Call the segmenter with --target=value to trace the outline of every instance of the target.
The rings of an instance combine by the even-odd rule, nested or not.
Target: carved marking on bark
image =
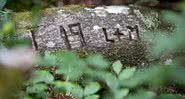
[[[140,40],[139,31],[139,29],[137,25],[133,26],[135,27],[129,26],[126,27],[130,30],[128,36],[129,34],[129,39],[131,42],[132,38],[132,31],[133,33],[135,29],[136,31],[137,40]]]
[[[103,28],[103,32],[105,36],[105,40],[108,42],[114,43],[115,41],[113,39],[109,39],[108,36],[106,29],[107,28]]]
[[[68,26],[70,30],[70,32],[74,34],[74,35],[78,35],[80,37],[80,41],[82,45],[82,46],[86,46],[86,44],[84,36],[81,28],[81,24],[80,23],[77,23],[73,24],[69,24]],[[74,26],[75,27],[79,27],[78,28],[79,31],[73,31]]]
[[[31,32],[32,39],[34,48],[36,49],[34,50],[38,50],[38,45],[36,39],[34,30],[29,31]]]
[[[63,26],[60,26],[60,34],[62,38],[64,38],[65,42],[66,45],[68,50],[72,49],[71,48],[71,47],[68,37],[67,33]],[[64,33],[64,37],[62,35],[62,33]]]
[[[125,34],[121,33],[120,34],[119,28],[117,28],[115,33],[113,34],[117,36],[119,41],[121,41],[120,35],[121,36]]]

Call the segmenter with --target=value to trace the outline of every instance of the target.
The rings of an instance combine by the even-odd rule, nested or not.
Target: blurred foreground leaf
[[[122,65],[121,61],[117,61],[115,62],[114,62],[112,66],[114,71],[115,71],[116,74],[119,74],[120,73],[122,69]]]
[[[138,90],[136,94],[132,95],[125,99],[155,99],[156,94],[155,93],[150,91]]]
[[[61,55],[57,57],[59,58],[61,62],[60,62],[57,70],[56,71],[57,74],[63,74],[65,78],[65,80],[72,80],[74,81],[78,79],[83,73],[83,72],[86,68],[86,63],[84,62],[85,61],[77,57],[77,55],[71,52],[64,52],[60,54]]]
[[[84,91],[84,95],[87,96],[94,94],[98,91],[99,91],[101,87],[100,87],[99,83],[95,82],[93,82],[89,83],[85,88]]]
[[[118,99],[124,99],[129,93],[129,89],[127,88],[123,88],[119,90],[116,91],[118,92],[115,92],[115,98]]]
[[[47,83],[51,83],[54,79],[54,78],[50,72],[49,71],[41,70],[38,70],[34,71],[33,75],[31,76],[33,76],[31,80],[31,82],[36,83],[43,82]]]
[[[131,78],[134,74],[136,70],[136,68],[134,67],[130,67],[125,69],[120,73],[119,78],[121,80],[125,80]]]
[[[102,69],[108,68],[109,64],[102,56],[97,54],[98,55],[90,55],[87,59],[87,63],[92,66],[97,68]]]
[[[28,86],[26,90],[28,94],[29,93],[38,93],[46,91],[48,88],[49,87],[45,84],[35,84],[32,86]]]
[[[8,0],[0,0],[0,10],[2,10],[5,5],[7,1]]]
[[[85,99],[99,99],[100,96],[98,95],[92,95],[85,97]]]
[[[60,81],[57,81],[53,82],[53,83],[55,91],[55,93],[62,93],[60,92],[67,93],[72,93],[72,96],[76,99],[82,99],[83,95],[83,89],[78,85],[73,83]]]

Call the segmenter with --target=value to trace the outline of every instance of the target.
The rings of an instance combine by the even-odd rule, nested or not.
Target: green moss
[[[157,9],[150,8],[138,6],[132,6],[130,7],[132,10],[132,14],[133,14],[138,17],[140,21],[141,20],[142,23],[139,24],[142,24],[146,29],[150,30],[154,30],[158,28],[159,22],[159,14]]]
[[[88,6],[82,5],[70,5],[68,6],[64,6],[62,9],[69,12],[78,12],[82,9]]]
[[[77,12],[86,7],[88,6],[82,5],[66,5],[68,6],[60,7],[47,8],[41,11],[41,16],[47,16],[56,15],[58,10],[62,9],[66,11],[67,12]],[[31,23],[32,15],[31,17],[31,12],[22,12],[18,13],[13,13],[13,18],[16,22],[23,21],[30,21]]]
[[[19,13],[13,13],[13,16],[12,17],[14,21],[16,24],[16,32],[19,33],[23,33],[30,29],[32,24],[32,19],[31,12],[21,12]]]
[[[13,20],[16,22],[24,21],[27,22],[31,22],[32,18],[31,16],[31,12],[22,12],[18,13],[13,13]]]
[[[53,16],[57,15],[57,11],[63,8],[57,7],[59,8],[55,7],[54,7],[52,8],[47,8],[41,11],[41,16]]]
[[[78,55],[82,58],[84,58],[88,56],[89,55],[96,53],[102,54],[104,57],[105,58],[111,62],[113,62],[117,60],[119,60],[126,66],[137,66],[146,65],[150,63],[150,59],[151,57],[147,48],[147,46],[146,42],[142,41],[131,41],[124,40],[124,41],[117,43],[115,43],[104,49],[98,50],[94,48],[84,48],[77,51]]]
[[[24,29],[17,29],[16,32],[18,34],[24,33],[28,31],[30,29],[26,28],[22,28]]]
[[[145,42],[139,41],[126,41],[126,40],[120,43],[117,43],[102,51],[101,52],[108,60],[113,61],[120,60],[124,65],[129,66],[138,66],[143,65],[147,63],[148,63],[148,56],[149,52],[148,54],[147,49]]]
[[[60,7],[47,8],[43,10],[42,9],[41,15],[44,16],[51,16],[58,15],[58,12],[56,11],[62,10],[60,9],[65,10],[65,12],[74,13],[78,12],[82,9],[88,6],[82,5],[66,5],[68,6]]]
[[[17,29],[18,34],[20,32],[25,32],[30,29],[32,28],[32,16],[31,12],[20,12],[18,13],[13,13],[13,19],[18,26]],[[50,16],[54,16],[58,15],[58,12],[56,11],[62,10],[60,9],[65,10],[65,12],[71,13],[75,13],[81,10],[81,9],[87,7],[84,5],[67,5],[69,6],[59,7],[47,8],[41,11],[41,17]]]

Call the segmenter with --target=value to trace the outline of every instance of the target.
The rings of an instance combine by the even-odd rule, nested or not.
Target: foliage
[[[6,0],[0,0],[0,28],[2,28],[2,25],[10,19],[9,11],[3,11],[3,9],[6,3]]]
[[[36,71],[39,72],[48,73],[43,75],[48,77],[42,77],[43,73],[37,73],[41,76],[32,76],[34,79],[39,79],[34,82],[30,80],[27,84],[26,96],[37,98],[46,98],[46,96],[51,98],[68,97],[79,99],[97,99],[99,98],[108,99],[165,99],[169,98],[176,99],[180,99],[184,98],[183,96],[172,92],[168,93],[165,91],[161,90],[161,88],[172,86],[172,85],[178,87],[179,86],[183,88],[185,87],[185,80],[183,76],[185,74],[184,67],[180,66],[179,68],[179,64],[175,62],[167,65],[163,64],[154,64],[151,66],[141,69],[134,67],[123,67],[123,64],[119,60],[113,63],[107,62],[101,55],[93,54],[86,57],[80,58],[75,54],[71,52],[60,52],[62,51],[52,53],[46,52],[44,57],[40,64],[42,69]],[[180,47],[183,49],[183,44],[184,40],[182,34],[184,31],[182,26],[184,22],[183,15],[185,14],[175,14],[171,12],[167,12],[165,18],[172,21],[178,17],[178,24],[175,21],[176,29],[174,30],[175,34],[173,38],[167,37],[166,38],[156,35],[156,40],[155,45],[153,50],[153,54],[159,57],[167,50],[171,50],[171,48],[178,51]],[[38,87],[42,86],[40,91],[38,91]],[[31,91],[28,89],[37,89]],[[179,39],[173,39],[177,37]],[[39,93],[42,92],[42,94]]]
[[[32,78],[27,84],[28,86],[26,92],[29,97],[32,96],[35,98],[42,98],[42,99],[46,98],[46,94],[50,96],[47,97],[58,98],[56,97],[70,96],[76,99],[83,99],[81,98],[90,99],[97,99],[100,97],[107,99],[108,96],[111,99],[121,99],[125,98],[132,99],[143,99],[144,96],[147,99],[152,99],[154,98],[159,99],[163,99],[165,97],[182,97],[174,94],[167,96],[157,92],[161,87],[172,84],[182,85],[182,87],[185,87],[185,81],[184,77],[178,75],[184,75],[185,71],[180,67],[168,66],[164,66],[156,65],[149,68],[142,69],[136,69],[136,67],[130,67],[124,68],[120,61],[116,61],[110,66],[108,65],[107,67],[101,68],[92,65],[93,62],[98,59],[98,64],[101,65],[108,64],[108,62],[102,58],[93,58],[95,55],[90,56],[82,59],[77,57],[74,53],[68,52],[57,52],[53,53],[47,53],[42,62],[50,60],[53,63],[43,64],[46,65],[41,67],[44,69],[34,71]],[[91,62],[88,61],[89,57],[91,58]],[[145,86],[149,86],[149,88],[143,87]],[[47,93],[49,89],[49,95]],[[162,96],[163,98],[158,98]],[[39,93],[42,92],[42,94]]]
[[[5,5],[7,0],[0,0],[0,10],[2,10]]]
[[[105,99],[181,99],[185,98],[183,93],[177,90],[171,91],[174,87],[177,88],[184,89],[185,85],[185,80],[184,76],[185,74],[184,61],[180,60],[185,58],[177,53],[184,54],[184,31],[185,31],[183,26],[185,22],[184,18],[185,16],[185,12],[183,11],[180,13],[168,12],[164,12],[164,18],[172,22],[176,25],[174,32],[173,37],[166,36],[156,35],[156,39],[154,44],[153,53],[151,53],[157,57],[161,57],[166,52],[173,52],[174,58],[171,63],[165,64],[158,62],[149,66],[141,68],[130,66],[124,66],[120,60],[118,60],[112,63],[107,61],[102,55],[96,54],[89,55],[81,58],[76,54],[72,52],[64,51],[48,52],[46,51],[43,56],[40,57],[37,62],[37,67],[33,68],[29,78],[29,72],[21,67],[14,65],[15,67],[8,66],[2,62],[2,57],[4,54],[0,53],[0,98],[5,99],[21,98],[22,99],[69,99],[73,98],[76,99],[96,99],[100,98]],[[15,46],[25,45],[26,40],[17,38],[14,28],[14,23],[8,20],[4,23],[2,28],[0,31],[0,42],[2,47],[8,49],[15,49]],[[33,25],[36,25],[39,20],[39,12],[40,6],[38,5],[34,7],[32,12],[33,18]],[[24,61],[22,62],[25,66],[28,65],[28,61]],[[24,84],[22,91],[19,91],[23,82]],[[22,78],[28,76],[28,80]],[[21,92],[16,96],[16,92]],[[23,55],[24,54],[29,54],[24,51]],[[185,8],[181,4],[180,7]],[[26,71],[27,75],[23,75]],[[167,91],[163,89],[167,87]],[[11,57],[14,55],[8,55]],[[3,58],[7,59],[7,56]]]

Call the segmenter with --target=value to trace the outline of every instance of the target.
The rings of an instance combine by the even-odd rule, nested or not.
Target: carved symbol
[[[34,31],[33,30],[29,31],[31,32],[32,39],[34,48],[36,49],[34,50],[38,50],[38,45],[36,40]]]
[[[106,29],[107,28],[103,28],[103,32],[105,36],[105,40],[108,42],[114,43],[115,41],[113,39],[109,39],[108,36]]]
[[[64,33],[65,44],[66,44],[68,50],[72,49],[71,48],[71,47],[68,37],[67,33],[62,25],[61,27],[60,25],[60,32],[61,38],[62,36],[63,38],[62,33]]]
[[[129,26],[126,27],[130,30],[129,33],[129,39],[131,42],[132,38],[132,33],[130,32],[134,32],[132,31],[136,30],[137,39],[140,40],[139,31],[139,29],[137,25],[133,26],[135,27]]]
[[[75,35],[79,35],[81,44],[83,45],[81,46],[85,46],[86,44],[84,36],[81,28],[81,24],[79,23],[75,23],[77,24],[69,24],[68,26],[70,30],[70,32],[74,34]],[[74,31],[73,27],[74,29],[75,27],[79,27],[78,28],[79,31]]]
[[[121,41],[121,40],[120,36],[125,34],[121,33],[120,34],[119,28],[117,28],[115,33],[113,34],[116,35],[117,35],[119,41]]]

